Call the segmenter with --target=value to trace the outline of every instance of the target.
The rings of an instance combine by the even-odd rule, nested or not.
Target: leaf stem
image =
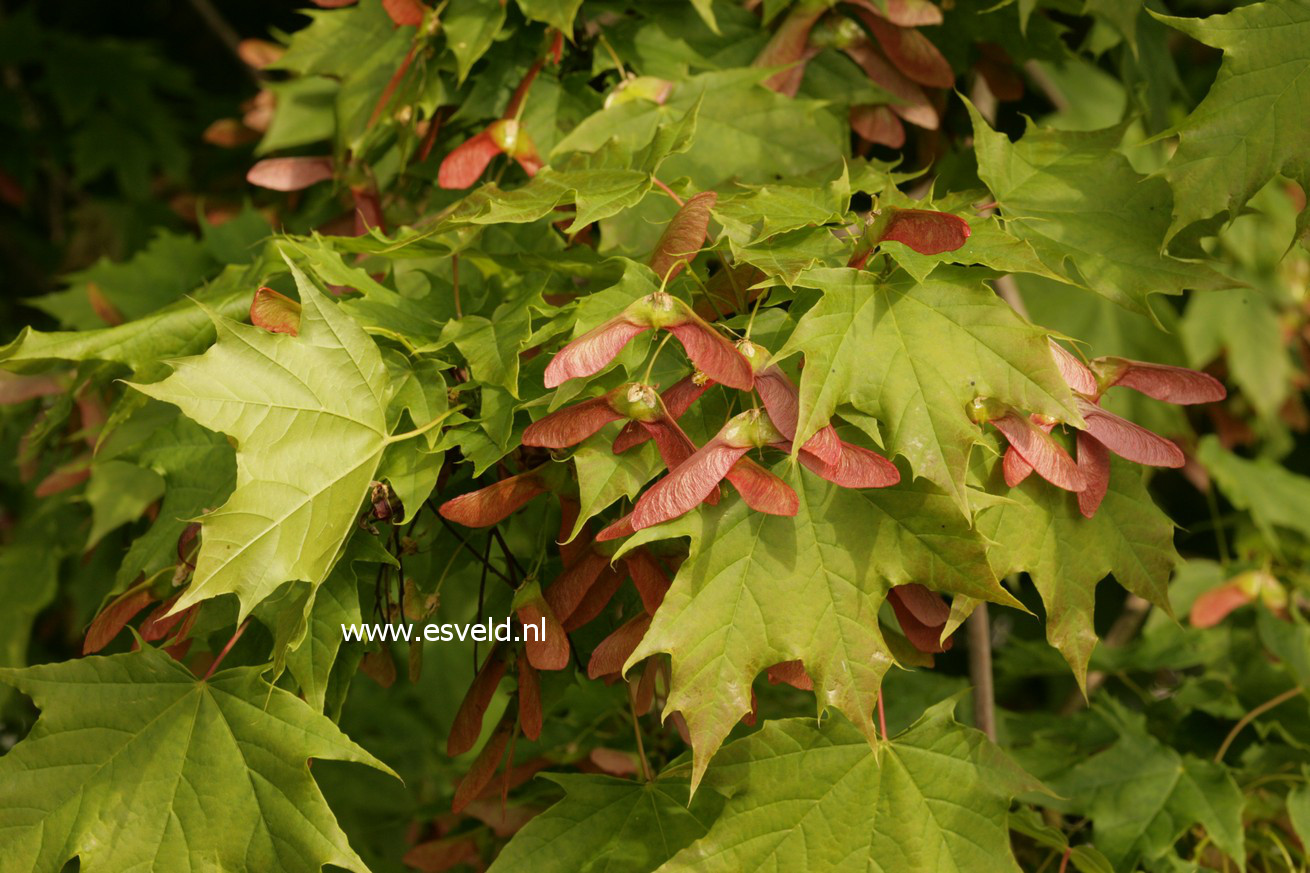
[[[880,732],[883,740],[888,740],[888,732],[886,722],[884,702],[884,695],[882,689],[880,688],[877,699],[877,711],[878,715]]]
[[[680,209],[686,204],[675,192],[664,183],[652,174],[651,179],[652,183],[659,188],[676,203]]]
[[[650,765],[645,752],[643,740],[636,711],[635,693],[631,683],[624,678],[624,683],[627,689],[634,734],[641,765],[644,782],[652,782],[653,778]]]
[[[453,414],[466,408],[462,405],[451,408],[427,423],[413,430],[401,433],[388,435],[383,441],[387,445],[407,440],[423,434],[439,424]]]
[[[1213,759],[1217,763],[1221,762],[1232,743],[1244,728],[1261,715],[1294,698],[1303,692],[1303,686],[1298,685],[1253,708],[1237,722],[1227,735]]]
[[[672,334],[666,332],[661,340],[654,353],[648,362],[642,378],[642,384],[650,385],[650,380],[654,365],[664,347],[672,336]]]
[[[207,681],[215,672],[221,663],[243,634],[250,623],[250,619],[248,617],[236,630],[232,636],[210,665],[207,671],[200,681]]]

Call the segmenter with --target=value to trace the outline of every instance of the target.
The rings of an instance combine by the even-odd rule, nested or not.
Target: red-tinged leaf
[[[600,771],[609,775],[621,777],[632,776],[637,772],[637,761],[631,753],[604,747],[595,747],[588,754],[588,760]]]
[[[650,625],[651,617],[648,613],[641,613],[622,625],[602,641],[593,652],[588,664],[588,677],[594,679],[607,675],[621,673],[623,666],[644,637]]]
[[[645,610],[648,614],[653,615],[661,604],[670,584],[668,577],[653,555],[646,548],[637,548],[624,557],[625,566],[640,596]]]
[[[285,296],[263,285],[254,294],[250,309],[250,318],[253,325],[275,333],[280,333],[298,336],[301,316],[301,306],[299,302]]]
[[[501,153],[501,149],[487,132],[483,131],[462,143],[445,156],[439,168],[438,175],[438,186],[445,189],[462,189],[470,187],[475,184],[493,158]]]
[[[862,105],[851,107],[849,111],[849,123],[854,132],[869,142],[895,149],[903,147],[906,140],[906,132],[902,123],[895,113],[886,105]]]
[[[759,708],[757,694],[752,686],[751,692],[750,705],[750,711],[740,718],[741,723],[751,727],[756,726]]]
[[[143,640],[150,642],[161,640],[168,636],[173,629],[181,624],[178,636],[184,635],[194,623],[200,605],[199,603],[170,616],[169,612],[179,597],[180,593],[160,603],[139,626],[139,632]]]
[[[125,321],[123,315],[104,293],[96,282],[87,282],[85,288],[88,300],[94,313],[101,321],[110,326],[118,326]]]
[[[692,743],[690,732],[686,722],[685,718],[680,711],[672,711],[666,718],[666,722],[672,724],[681,739],[686,746],[691,747]]]
[[[786,684],[803,691],[813,691],[813,681],[806,671],[801,660],[792,660],[779,663],[769,667],[766,674],[768,681],[772,684]]]
[[[40,397],[63,393],[65,389],[57,377],[49,375],[20,375],[0,370],[0,405],[9,405],[21,403]]]
[[[290,157],[262,159],[251,167],[246,176],[247,181],[254,185],[273,190],[287,192],[301,190],[319,182],[333,178],[334,172],[333,158],[326,156],[320,157]]]
[[[785,66],[789,68],[772,76],[763,83],[768,88],[790,97],[795,96],[803,79],[806,62],[818,52],[809,45],[809,37],[814,24],[827,10],[823,5],[802,3],[792,9],[753,62],[753,66],[766,68]]]
[[[476,866],[480,859],[480,851],[475,836],[470,834],[432,840],[416,845],[406,852],[402,859],[403,864],[424,873],[442,873],[463,864]]]
[[[385,222],[378,193],[370,187],[364,187],[352,186],[350,190],[354,207],[354,236],[364,236],[370,229],[376,229],[385,232]]]
[[[807,445],[800,454],[800,461],[805,467],[826,480],[845,488],[876,488],[893,486],[900,481],[900,473],[892,462],[873,451],[846,443],[839,443],[840,449],[839,461],[835,464],[827,463],[810,452]]]
[[[559,621],[566,623],[591,588],[609,565],[609,558],[591,549],[587,554],[557,577],[551,585],[544,590],[544,598]]]
[[[1172,442],[1134,423],[1120,417],[1086,401],[1081,401],[1078,408],[1087,425],[1086,431],[1111,451],[1130,461],[1146,465],[1176,468],[1184,465],[1185,457],[1180,448]]]
[[[943,644],[940,637],[951,611],[939,596],[920,585],[911,584],[892,588],[888,594],[888,600],[907,639],[919,650],[926,653],[937,653],[945,651],[951,647],[953,641],[949,639]]]
[[[613,392],[552,412],[528,426],[524,432],[521,441],[523,445],[557,449],[576,445],[597,432],[610,422],[624,418],[623,414],[615,410],[612,400]]]
[[[1100,392],[1096,376],[1088,366],[1070,352],[1053,340],[1049,341],[1053,358],[1062,376],[1071,389],[1079,393],[1092,397],[1097,396]]]
[[[927,210],[907,209],[896,208],[879,241],[893,241],[902,243],[922,255],[932,255],[955,251],[964,245],[970,236],[970,227],[964,219],[952,214]]]
[[[955,76],[950,65],[933,43],[918,30],[894,25],[877,15],[865,14],[860,16],[870,28],[887,58],[908,78],[925,86],[939,88],[950,88],[954,86]]]
[[[929,0],[865,0],[846,0],[852,4],[885,18],[894,24],[905,27],[941,24],[943,20],[941,9]]]
[[[566,541],[572,532],[580,510],[580,505],[577,500],[560,496],[561,515],[560,528],[557,540],[562,564],[566,569],[572,566],[589,551],[591,538],[589,525],[584,524],[579,536],[570,541]]]
[[[672,470],[639,498],[632,513],[631,523],[633,530],[640,530],[680,516],[700,504],[751,447],[729,445],[721,436],[717,436],[683,463]],[[752,482],[743,476],[748,491],[754,487]]]
[[[37,498],[48,497],[72,489],[89,479],[91,471],[90,467],[91,459],[89,455],[84,455],[58,467],[37,484],[33,493]]]
[[[237,45],[236,51],[242,61],[254,69],[262,69],[276,62],[285,54],[286,48],[278,43],[260,39],[242,39]]]
[[[1013,446],[1008,446],[1004,454],[1002,464],[1005,481],[1008,487],[1016,487],[1029,476],[1034,469]],[[1055,426],[1055,421],[1043,420],[1036,416],[1031,416],[1030,420],[1044,432],[1049,434]]]
[[[465,808],[464,813],[475,818],[490,828],[497,837],[506,838],[513,836],[541,811],[538,807],[523,805],[511,806],[503,805],[498,798],[493,799],[479,799],[472,802]]]
[[[1065,490],[1077,492],[1085,489],[1086,481],[1073,460],[1054,439],[1026,417],[1015,413],[1011,413],[991,421],[1009,441],[1011,445],[1036,472],[1049,482]]]
[[[447,755],[453,758],[471,749],[481,732],[483,717],[506,670],[506,663],[501,659],[499,647],[493,647],[466,693],[454,718],[447,743]]]
[[[628,513],[603,529],[596,535],[596,542],[602,542],[617,539],[632,535],[636,530],[633,526],[632,513]]]
[[[518,692],[518,716],[520,727],[524,736],[531,741],[536,741],[540,736],[543,720],[543,712],[540,694],[540,681],[536,670],[527,659],[523,658],[517,662]]]
[[[674,324],[667,327],[683,346],[689,358],[699,370],[718,383],[741,390],[751,390],[753,383],[753,373],[749,363],[724,336],[693,314],[690,321],[680,324]]]
[[[395,25],[400,26],[416,26],[422,25],[427,8],[418,0],[381,0],[384,9]]]
[[[794,441],[799,416],[799,391],[787,375],[777,366],[769,365],[755,375],[755,387],[772,422],[789,441]],[[804,444],[803,449],[825,464],[834,465],[840,464],[843,454],[843,445],[832,425],[825,425]],[[792,447],[788,445],[785,450],[790,451]]]
[[[116,598],[93,619],[86,632],[82,649],[82,655],[92,654],[99,651],[116,637],[133,617],[155,600],[148,586],[128,590]]]
[[[671,282],[689,262],[693,260],[706,241],[711,209],[717,201],[717,194],[713,191],[705,191],[688,199],[669,222],[651,256],[649,264],[658,278],[664,282]]]
[[[663,418],[647,422],[641,422],[644,431],[653,438],[666,467],[671,470],[685,462],[696,450],[696,446],[675,421]],[[712,503],[717,503],[717,493],[713,493],[706,499]]]
[[[563,624],[565,631],[571,632],[587,624],[599,615],[611,601],[623,582],[624,576],[608,564],[597,580],[588,590],[573,612]]]
[[[1094,360],[1093,365],[1105,380],[1105,388],[1117,385],[1128,387],[1155,399],[1182,405],[1216,402],[1224,399],[1227,395],[1224,385],[1208,374],[1185,368],[1119,358],[1103,357]]]
[[[385,689],[393,686],[397,676],[397,672],[394,659],[389,649],[385,648],[379,651],[366,653],[360,662],[359,669],[381,687]]]
[[[1189,614],[1189,622],[1196,628],[1208,628],[1217,625],[1233,611],[1254,602],[1256,598],[1254,593],[1236,582],[1231,581],[1204,593],[1194,601]]]
[[[532,499],[548,490],[545,482],[535,469],[507,478],[481,489],[446,501],[438,509],[442,517],[468,527],[486,527],[500,522],[519,509]]]
[[[938,112],[921,88],[902,74],[893,66],[873,43],[867,40],[863,40],[845,49],[847,53],[865,72],[871,80],[900,101],[890,106],[892,111],[907,122],[929,130],[936,130],[940,124]]]
[[[555,354],[545,370],[544,383],[547,388],[554,388],[570,379],[593,375],[608,365],[632,339],[650,327],[633,322],[626,315],[620,314],[572,341]]]
[[[480,752],[467,773],[460,781],[456,789],[452,805],[452,812],[459,813],[471,802],[476,799],[488,785],[499,767],[512,736],[511,723],[502,721]]]
[[[536,600],[516,609],[518,620],[524,625],[523,632],[524,646],[528,662],[538,670],[561,670],[568,666],[570,659],[570,645],[566,634],[549,605],[543,600]]]
[[[918,621],[926,626],[944,627],[950,616],[950,607],[941,596],[925,586],[918,583],[909,583],[893,587],[889,592],[889,598],[894,599]]]
[[[748,507],[758,512],[781,516],[795,516],[799,509],[799,500],[794,490],[781,479],[749,458],[741,457],[727,473],[725,477],[737,490]]]
[[[644,663],[641,676],[634,695],[634,710],[640,718],[650,712],[654,701],[656,677],[659,673],[658,661],[654,658],[647,658]]]
[[[1079,432],[1076,441],[1077,463],[1087,482],[1087,489],[1078,493],[1078,501],[1081,514],[1088,519],[1093,517],[1107,492],[1110,473],[1110,461],[1108,449],[1094,437],[1085,432]]]
[[[999,102],[1008,102],[1020,100],[1025,95],[1025,83],[1014,62],[1000,45],[994,43],[982,43],[977,46],[982,56],[975,62],[975,68],[982,77],[993,94]]]

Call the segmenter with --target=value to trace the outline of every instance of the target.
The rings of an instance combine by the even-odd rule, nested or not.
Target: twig
[[[260,77],[242,58],[239,50],[240,36],[209,0],[189,0],[191,6],[214,35],[225,45],[241,67],[256,85],[262,85]]]
[[[513,574],[517,574],[518,579],[526,578],[523,568],[511,552],[503,536],[497,526],[493,526],[491,532],[497,541],[511,571],[511,584],[517,587],[517,580]]]
[[[1143,598],[1130,594],[1125,601],[1123,610],[1105,636],[1103,642],[1104,647],[1113,649],[1124,646],[1136,635],[1149,611],[1151,604]],[[1087,675],[1085,685],[1087,697],[1078,689],[1074,689],[1060,710],[1060,715],[1069,715],[1077,711],[1086,704],[1088,697],[1102,686],[1109,676],[1103,671],[1093,671]]]
[[[201,681],[207,681],[214,673],[218,667],[240,638],[250,623],[250,619],[248,617],[236,630],[232,636],[211,664]]]
[[[1216,763],[1221,762],[1227,751],[1239,733],[1248,725],[1261,715],[1294,698],[1303,692],[1303,686],[1297,685],[1252,709],[1237,722],[1227,735],[1213,759]]]
[[[992,667],[991,634],[987,603],[978,604],[966,622],[969,648],[969,663],[971,680],[973,685],[973,705],[975,726],[986,734],[994,743],[997,739],[995,713],[994,684]]]
[[[443,517],[437,511],[437,517],[442,524],[473,557],[481,559],[476,549],[469,544],[452,524]],[[497,568],[484,561],[484,567],[507,583],[513,586],[513,581],[504,573]],[[436,511],[435,507],[429,506],[431,508]]]
[[[650,765],[645,752],[643,740],[636,711],[635,693],[630,682],[624,679],[624,683],[627,689],[634,733],[641,765],[644,782],[652,782],[653,778]]]
[[[489,557],[492,541],[492,537],[488,535],[482,558],[482,568],[478,590],[477,613],[477,622],[480,623],[483,617],[484,609],[485,592],[487,572],[491,568]],[[476,675],[479,663],[478,654],[478,642],[475,637],[473,649],[474,670]]]

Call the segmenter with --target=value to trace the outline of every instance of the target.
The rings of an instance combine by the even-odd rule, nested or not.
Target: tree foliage
[[[201,85],[146,45],[81,34],[38,8],[1,18],[6,102],[0,104],[0,220],[40,246],[11,246],[28,305],[0,346],[0,434],[10,451],[0,521],[0,870],[288,870],[699,871],[1298,870],[1310,863],[1310,601],[1307,445],[1310,3],[796,0],[624,3],[607,0],[318,0],[291,23],[255,21],[234,50],[246,79],[203,102]],[[511,639],[468,634],[488,621],[511,628]]]

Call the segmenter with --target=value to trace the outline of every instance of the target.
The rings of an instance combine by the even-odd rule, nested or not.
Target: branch
[[[973,705],[975,726],[986,734],[994,743],[997,739],[995,716],[994,684],[992,667],[991,636],[988,607],[985,602],[980,602],[966,621],[969,649],[969,663],[971,680],[973,685]]]

